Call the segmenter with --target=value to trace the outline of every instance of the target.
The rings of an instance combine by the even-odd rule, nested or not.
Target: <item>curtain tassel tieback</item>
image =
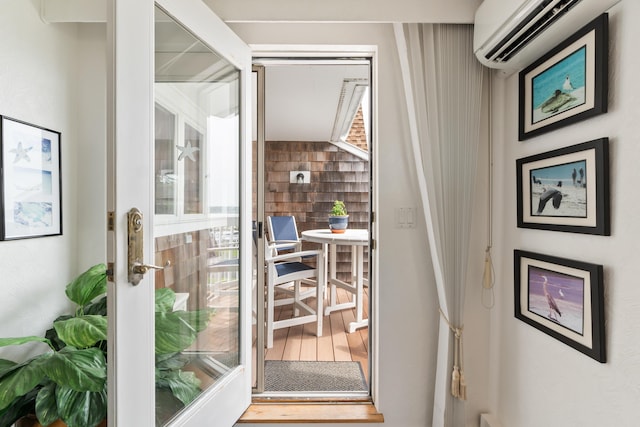
[[[466,400],[466,385],[462,363],[462,335],[463,329],[461,328],[453,327],[442,311],[441,309],[440,312],[443,318],[448,325],[450,330],[454,333],[454,360],[451,385],[451,392],[452,396],[461,400]]]

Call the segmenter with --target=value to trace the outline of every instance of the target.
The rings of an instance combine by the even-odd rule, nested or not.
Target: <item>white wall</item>
[[[78,43],[79,30],[76,25],[48,25],[39,18],[39,0],[5,0],[2,4],[3,11],[0,16],[0,114],[5,115],[61,132],[63,217],[63,235],[23,240],[0,242],[0,274],[2,278],[2,297],[0,301],[0,336],[41,335],[58,315],[67,311],[69,306],[63,289],[75,275],[104,258],[104,249],[87,251],[85,242],[91,241],[97,247],[104,247],[104,226],[97,233],[80,235],[77,224],[86,222],[85,218],[95,216],[101,200],[104,206],[104,191],[96,194],[93,187],[101,179],[100,168],[80,173],[76,165],[83,162],[88,146],[105,142],[99,125],[84,134],[79,124],[94,123],[90,116],[96,112],[81,101],[96,102],[96,87],[85,87],[81,77],[95,57],[91,48],[86,46],[90,39]],[[1,357],[11,357],[25,347],[0,349]],[[104,70],[98,75],[104,87]],[[99,218],[105,218],[103,206]]]
[[[385,425],[409,427],[431,425],[432,414],[438,316],[437,299],[426,235],[424,220],[420,215],[417,229],[399,229],[394,227],[395,207],[421,207],[414,170],[401,77],[392,26],[388,24],[231,24],[232,29],[249,44],[301,44],[378,45],[378,163],[372,166],[378,169],[379,210],[375,213],[381,230],[378,237],[380,281],[379,318],[379,394],[375,404],[385,417]],[[480,278],[485,245],[484,234],[486,219],[486,182],[479,178],[477,215],[475,219],[478,232],[472,239],[474,251],[467,304],[467,315],[465,350],[465,373],[469,387],[469,398],[466,404],[467,420],[464,425],[477,425],[479,412],[487,408],[488,313],[480,304]],[[486,154],[482,154],[483,158],[479,162],[480,168],[486,173]],[[480,152],[486,153],[486,146]]]
[[[494,160],[496,167],[495,187],[496,204],[494,224],[500,235],[496,249],[498,280],[497,286],[498,304],[492,316],[492,327],[497,333],[492,334],[491,407],[505,426],[522,427],[554,426],[579,427],[611,426],[622,427],[638,425],[638,403],[640,399],[640,287],[638,283],[638,247],[640,202],[637,187],[640,177],[638,136],[640,132],[640,81],[637,76],[640,63],[638,53],[640,2],[624,0],[610,11],[609,21],[610,29],[609,111],[605,114],[523,142],[517,142],[518,81],[516,73],[504,81],[497,79],[495,113],[496,151]],[[519,158],[595,139],[602,137],[610,137],[611,217],[611,236],[595,236],[516,228],[516,208],[515,161]],[[513,317],[513,249],[523,249],[603,265],[604,271],[607,363],[601,364]]]
[[[74,161],[77,144],[73,134],[73,108],[75,49],[75,29],[67,27],[50,28],[40,21],[38,13],[38,1],[11,0],[3,2],[3,12],[0,19],[0,113],[9,116],[61,132],[63,216],[63,235],[25,240],[0,242],[0,255],[2,274],[2,293],[0,317],[0,336],[14,336],[42,334],[50,325],[50,321],[58,315],[65,304],[64,288],[76,266],[74,255],[76,232],[72,226],[76,218],[76,186],[68,173],[70,166]]]
[[[39,0],[5,0],[0,18],[0,113],[61,131],[63,160],[64,236],[0,243],[0,265],[3,282],[3,297],[0,301],[0,336],[41,334],[55,317],[68,308],[63,290],[70,279],[89,265],[104,260],[105,211],[104,204],[105,89],[104,28],[101,24],[44,24],[38,16]],[[357,44],[378,46],[378,151],[377,157],[379,208],[377,214],[380,230],[378,238],[380,279],[379,348],[379,392],[376,403],[385,416],[385,425],[407,427],[431,425],[438,314],[435,288],[422,216],[415,230],[394,228],[394,208],[398,206],[420,207],[411,153],[400,72],[391,24],[273,24],[234,24],[234,29],[250,44]],[[469,398],[466,404],[466,425],[477,425],[478,413],[487,408],[488,313],[479,303],[481,262],[484,254],[485,183],[478,179],[477,234],[472,237],[473,255],[467,302],[465,365]],[[480,163],[486,172],[486,162],[481,158]],[[1,357],[10,357],[4,349]]]

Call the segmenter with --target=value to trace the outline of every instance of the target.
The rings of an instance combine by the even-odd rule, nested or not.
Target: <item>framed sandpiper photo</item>
[[[528,324],[602,363],[606,363],[604,315],[603,266],[519,250],[514,250],[514,291],[515,317]]]
[[[609,166],[608,137],[595,140],[523,158],[516,160],[517,214],[517,227],[529,228],[599,235],[610,235]]]
[[[554,49],[519,73],[519,141],[607,112],[608,80],[608,14],[602,14],[570,37]]]
[[[60,159],[60,133],[4,116],[0,116],[2,172],[0,178],[0,196],[1,203],[0,240],[10,240],[58,235],[62,234],[61,184]]]

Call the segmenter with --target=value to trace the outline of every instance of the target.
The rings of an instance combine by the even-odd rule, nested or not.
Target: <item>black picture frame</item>
[[[602,363],[606,363],[603,276],[603,266],[569,259],[514,249],[514,295],[515,317],[567,345]]]
[[[608,82],[608,17],[606,13],[593,20],[545,55],[527,67],[519,73],[519,140],[521,141],[607,112]]]
[[[517,210],[517,227],[526,228],[610,236],[609,156],[609,138],[600,138],[591,141],[530,156],[516,160]]]
[[[0,116],[0,162],[2,167],[0,177],[0,241],[62,235],[62,197],[60,132],[55,131],[5,116]]]

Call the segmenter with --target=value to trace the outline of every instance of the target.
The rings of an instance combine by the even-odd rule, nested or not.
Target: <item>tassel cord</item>
[[[440,308],[439,310],[441,315],[454,335],[454,359],[452,375],[451,392],[452,396],[461,400],[466,400],[466,384],[464,374],[462,359],[462,339],[463,327],[454,327],[444,314]]]

